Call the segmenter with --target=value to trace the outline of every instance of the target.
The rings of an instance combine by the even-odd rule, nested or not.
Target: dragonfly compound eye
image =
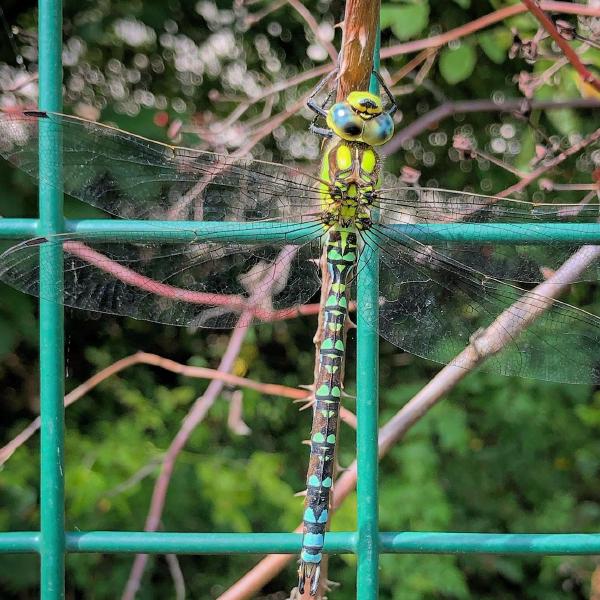
[[[388,113],[384,113],[365,123],[363,134],[363,141],[372,146],[377,146],[385,143],[392,137],[394,130],[394,125],[392,117]]]
[[[364,121],[352,108],[348,102],[340,102],[333,105],[329,110],[327,116],[327,125],[336,135],[343,139],[350,141],[358,141],[363,132]]]

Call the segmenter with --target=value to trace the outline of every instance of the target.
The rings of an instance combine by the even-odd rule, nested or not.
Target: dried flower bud
[[[513,35],[512,45],[509,50],[508,55],[510,59],[514,59],[519,53],[522,44],[522,40],[515,28],[512,28],[511,31]]]
[[[521,71],[517,78],[518,87],[521,92],[525,98],[529,99],[533,98],[534,93],[537,87],[536,81],[535,77],[528,72],[524,71]]]
[[[548,178],[541,178],[538,183],[539,189],[543,191],[552,191],[554,188],[554,181]]]
[[[473,158],[474,155],[473,150],[474,150],[472,140],[464,135],[458,134],[453,137],[453,147],[458,150],[462,158]]]
[[[513,41],[508,53],[510,59],[513,59],[517,57],[523,58],[527,63],[534,64],[538,56],[538,43],[536,39],[532,39],[526,41],[521,38],[516,29],[512,28],[513,37]]]
[[[557,30],[562,37],[570,42],[576,38],[576,30],[574,25],[567,21],[563,19],[556,19],[554,22]]]
[[[409,166],[404,165],[401,169],[401,173],[400,178],[402,182],[412,185],[417,184],[419,180],[421,175],[420,171]]]
[[[545,145],[541,144],[536,144],[535,149],[535,154],[537,161],[541,160],[547,156],[549,152],[549,150]]]

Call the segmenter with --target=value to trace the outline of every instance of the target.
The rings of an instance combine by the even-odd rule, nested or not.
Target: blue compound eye
[[[374,146],[382,145],[390,139],[394,132],[394,125],[392,117],[389,114],[385,113],[377,117],[376,117],[369,121],[365,122],[363,134],[363,141],[369,145]]]
[[[351,141],[357,140],[361,137],[365,123],[363,119],[353,111],[350,105],[346,102],[340,102],[335,104],[329,109],[327,117],[327,125],[335,134],[343,139]]]

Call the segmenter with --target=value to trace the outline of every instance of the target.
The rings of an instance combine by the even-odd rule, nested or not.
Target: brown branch
[[[390,87],[394,86],[405,77],[429,58],[436,53],[436,49],[425,49],[416,56],[411,59],[396,72],[390,75]]]
[[[465,37],[505,19],[527,12],[527,7],[523,4],[516,4],[502,8],[442,34],[423,39],[402,43],[381,50],[381,59],[420,51],[429,48],[437,48],[445,45],[452,41]],[[600,8],[576,3],[552,1],[544,1],[539,4],[543,10],[551,11],[566,14],[574,14],[595,17],[600,17]]]
[[[375,43],[375,36],[379,15],[379,0],[347,0],[345,9],[344,28],[344,36],[342,44],[342,56],[337,97],[338,101],[343,100],[351,91],[368,89],[372,68]]]
[[[568,42],[558,31],[554,24],[537,2],[536,0],[522,0],[523,4],[527,7],[530,13],[534,15],[544,29],[553,39],[563,52],[565,56],[573,67],[579,74],[584,82],[588,83],[600,92],[600,81],[581,61],[578,55]]]

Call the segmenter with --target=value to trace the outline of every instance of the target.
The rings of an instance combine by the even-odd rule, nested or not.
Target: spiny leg
[[[323,88],[333,77],[337,75],[338,69],[336,68],[319,82],[310,95],[307,100],[307,106],[312,110],[319,116],[327,117],[327,111],[323,108],[325,107],[320,105],[315,101],[316,96]]]
[[[398,109],[398,106],[395,98],[388,87],[378,71],[374,70],[373,69],[373,73],[384,90],[391,104],[391,108],[387,112],[389,116],[393,116]]]

